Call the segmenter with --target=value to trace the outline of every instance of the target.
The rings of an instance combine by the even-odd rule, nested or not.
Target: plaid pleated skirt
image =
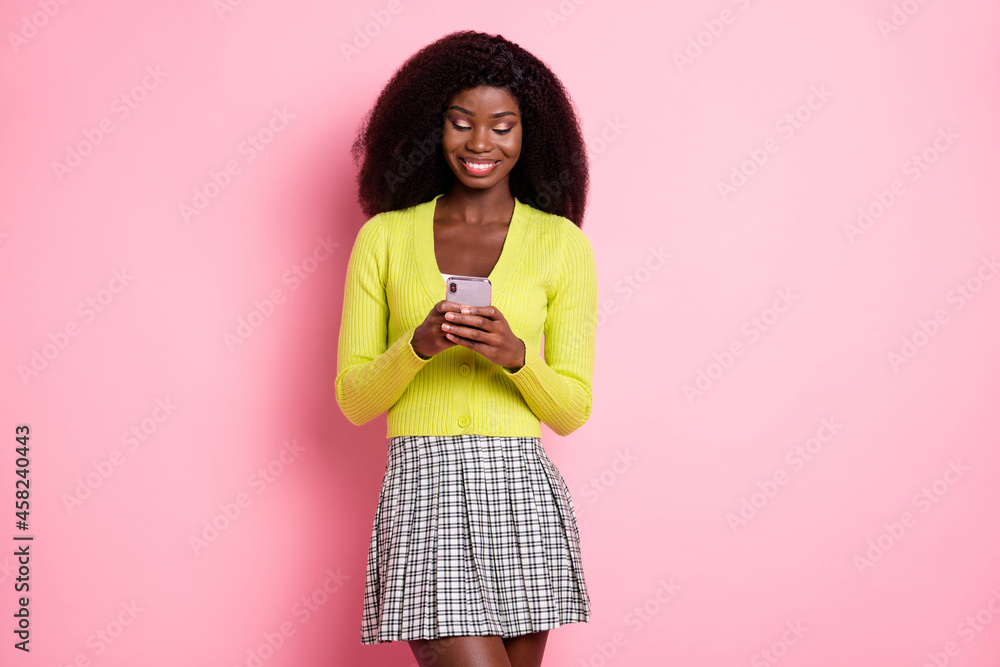
[[[563,478],[548,458],[538,437],[504,437],[462,434],[458,436],[398,436],[389,439],[386,470],[375,515],[368,557],[361,636],[362,644],[468,635],[510,637],[548,629],[569,623],[590,621],[590,601],[582,571],[580,541],[572,500]]]

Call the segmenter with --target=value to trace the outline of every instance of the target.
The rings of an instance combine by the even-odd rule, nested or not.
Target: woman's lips
[[[468,161],[463,158],[458,159],[463,165],[468,173],[479,176],[489,174],[495,167],[499,161],[491,161],[487,162],[483,161]]]

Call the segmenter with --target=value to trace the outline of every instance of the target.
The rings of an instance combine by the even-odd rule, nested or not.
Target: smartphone
[[[446,278],[446,300],[457,303],[473,306],[491,306],[491,284],[488,278],[453,275]]]

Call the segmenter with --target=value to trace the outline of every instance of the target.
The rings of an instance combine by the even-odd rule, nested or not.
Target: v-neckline
[[[414,220],[415,226],[413,236],[416,258],[427,294],[436,302],[445,299],[445,280],[437,264],[434,240],[434,218],[437,200],[445,193],[441,193],[418,207]],[[514,208],[500,256],[487,278],[490,280],[494,297],[504,288],[521,252],[525,233],[526,217],[525,205],[515,198]]]

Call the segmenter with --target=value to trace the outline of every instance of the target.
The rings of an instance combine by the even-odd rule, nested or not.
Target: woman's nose
[[[472,151],[479,152],[487,152],[493,147],[489,135],[489,128],[483,128],[481,129],[473,129],[470,134],[467,144],[467,148]]]

